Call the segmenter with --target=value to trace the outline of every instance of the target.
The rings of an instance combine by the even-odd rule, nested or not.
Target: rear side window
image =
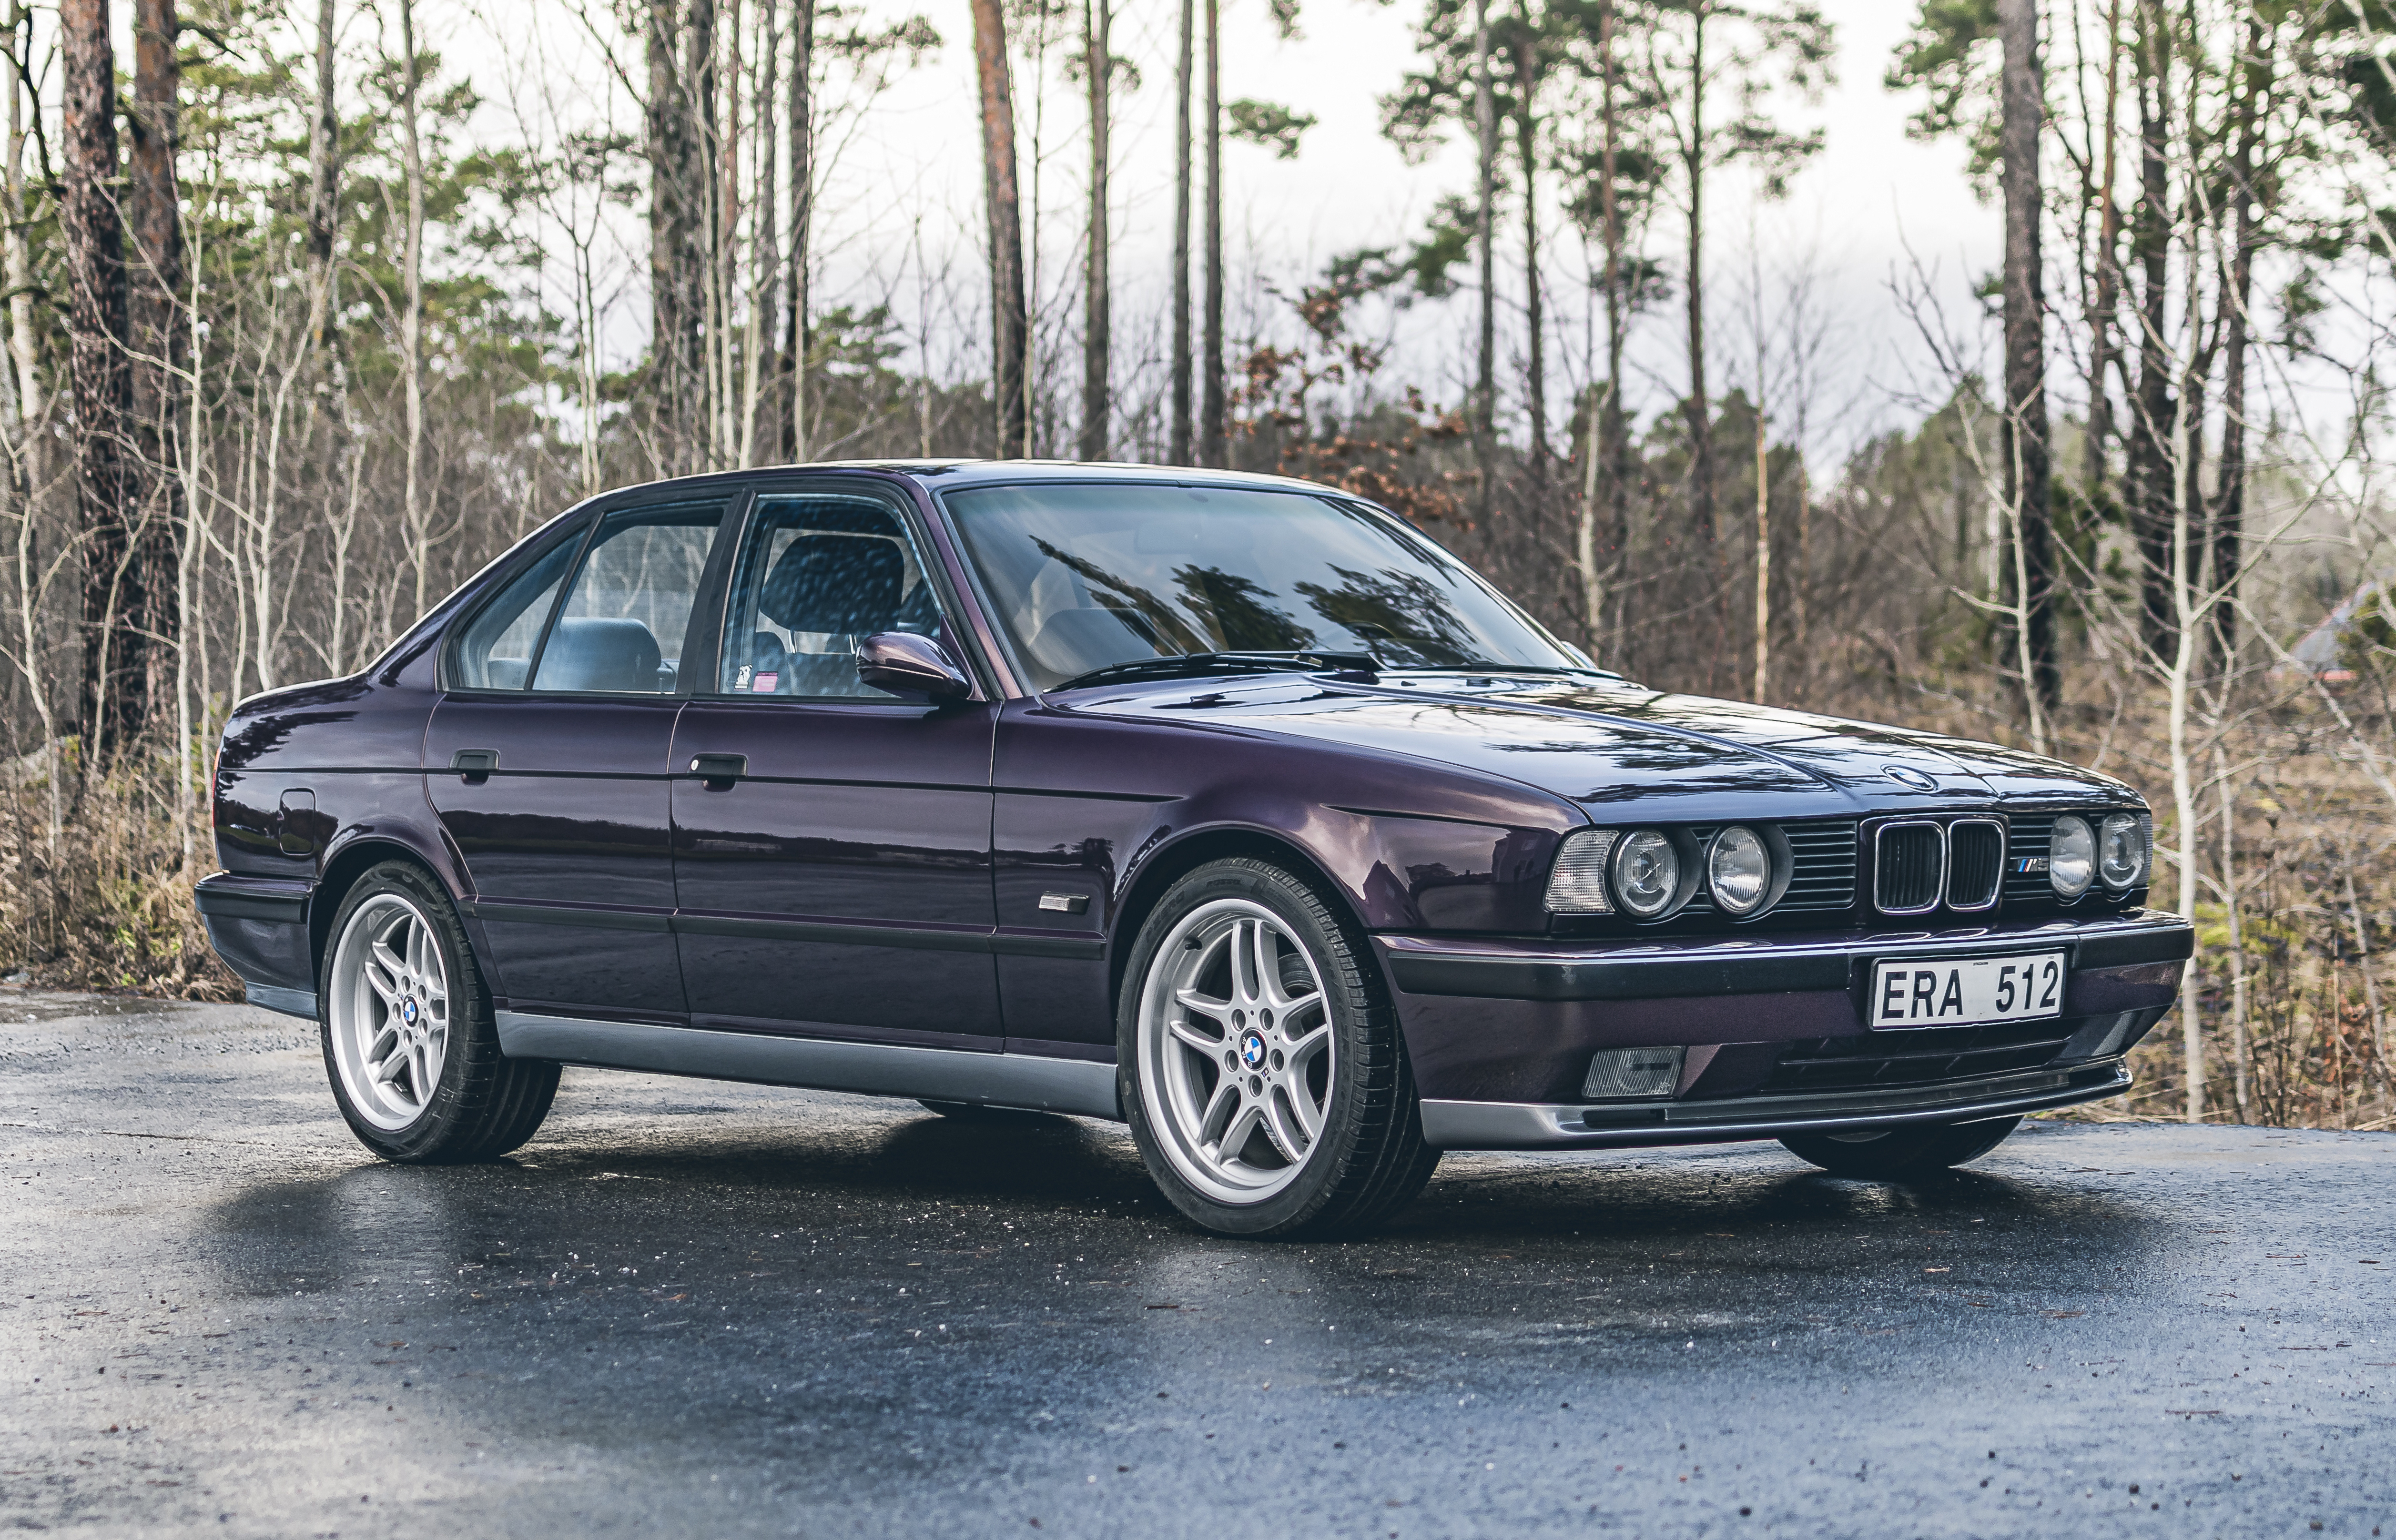
[[[676,691],[682,645],[723,506],[718,502],[627,510],[608,515],[596,533],[536,657],[532,677],[535,691],[667,694]]]
[[[547,554],[506,588],[462,632],[454,659],[456,684],[461,688],[585,693],[672,694],[678,688],[681,653],[724,502],[672,503],[621,511],[607,514],[587,543],[569,540]]]
[[[941,615],[919,552],[900,517],[879,500],[853,494],[764,496],[750,519],[729,603],[718,687],[720,693],[826,698],[891,699],[887,693],[861,683],[856,675],[855,646],[868,636],[886,631],[938,632]]]

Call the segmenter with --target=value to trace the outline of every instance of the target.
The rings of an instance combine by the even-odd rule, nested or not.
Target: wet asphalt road
[[[1372,1243],[1279,1247],[1194,1234],[1153,1194],[1120,1130],[1065,1119],[971,1126],[868,1099],[572,1070],[545,1132],[512,1164],[428,1171],[371,1163],[334,1116],[310,1027],[258,1011],[1,993],[0,1528],[275,1535],[886,1533],[1395,1536],[1549,1533],[1857,1535],[2396,1535],[2396,1137],[2124,1125],[2034,1127],[1966,1173],[1918,1188],[1832,1181],[1767,1146],[1672,1154],[1451,1158],[1422,1201]]]

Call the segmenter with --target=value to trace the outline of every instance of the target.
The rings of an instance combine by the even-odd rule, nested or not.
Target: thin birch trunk
[[[1473,447],[1478,482],[1477,505],[1480,517],[1485,524],[1494,501],[1495,331],[1496,277],[1494,245],[1498,127],[1491,60],[1492,45],[1486,0],[1473,0],[1475,124],[1478,162],[1478,195],[1474,238],[1479,260],[1479,313],[1476,380],[1472,418]]]
[[[1105,460],[1109,451],[1111,342],[1109,171],[1111,0],[1085,0],[1085,65],[1091,139],[1090,195],[1086,233],[1083,400],[1078,458],[1085,461]]]
[[[1205,0],[1205,92],[1204,139],[1206,189],[1202,320],[1199,461],[1203,466],[1228,468],[1227,384],[1224,373],[1224,280],[1222,241],[1223,192],[1219,86],[1219,0]]]
[[[429,518],[423,505],[421,468],[424,431],[421,331],[423,312],[422,247],[425,215],[425,186],[419,122],[419,66],[414,30],[414,0],[397,0],[403,56],[402,145],[406,196],[406,220],[402,256],[404,296],[401,334],[406,419],[404,515],[414,579],[414,615],[420,617],[426,607],[431,547]],[[261,657],[270,642],[260,634]]]
[[[1191,464],[1193,457],[1191,325],[1190,271],[1191,257],[1192,143],[1191,99],[1193,63],[1194,0],[1180,0],[1176,83],[1176,193],[1172,299],[1171,419],[1168,440],[1168,462],[1179,467]]]

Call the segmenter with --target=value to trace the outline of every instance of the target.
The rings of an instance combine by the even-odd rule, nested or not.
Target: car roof
[[[1319,494],[1335,489],[1290,477],[1225,470],[1163,466],[1139,463],[1022,459],[933,458],[885,458],[807,462],[677,478],[611,490],[607,496],[712,486],[768,478],[783,472],[849,470],[877,471],[906,476],[931,490],[1025,483],[1144,483],[1155,485],[1200,485]]]

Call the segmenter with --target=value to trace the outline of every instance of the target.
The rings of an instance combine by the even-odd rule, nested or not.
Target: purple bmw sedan
[[[1338,491],[1279,478],[1134,467],[945,461],[831,465],[680,480],[598,497],[560,516],[463,586],[362,672],[251,697],[228,724],[213,784],[220,870],[196,889],[216,948],[260,1005],[317,1020],[333,1095],[361,1141],[394,1162],[487,1160],[533,1136],[566,1063],[909,1097],[951,1117],[1030,1109],[1126,1122],[1159,1188],[1196,1225],[1243,1236],[1357,1232],[1410,1201],[1447,1148],[1565,1149],[1770,1139],[1834,1174],[1898,1179],[1977,1158],[2033,1111],[2121,1094],[2127,1052],[2170,1006],[2193,935],[2182,918],[2147,909],[2152,819],[2137,793],[2115,779],[1997,746],[1647,689],[1593,665],[1401,519]]]

